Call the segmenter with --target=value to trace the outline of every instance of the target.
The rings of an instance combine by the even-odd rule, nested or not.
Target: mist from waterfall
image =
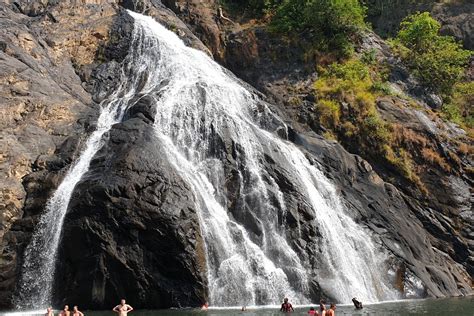
[[[205,240],[210,303],[215,306],[256,305],[278,304],[283,297],[290,297],[294,304],[310,303],[309,285],[314,275],[324,292],[341,302],[348,303],[354,295],[365,302],[396,299],[398,294],[390,287],[385,265],[386,257],[367,232],[348,215],[334,187],[314,162],[310,161],[298,147],[265,128],[270,120],[285,129],[285,125],[253,92],[202,52],[185,46],[178,36],[151,18],[129,11],[134,20],[134,28],[129,53],[123,63],[120,85],[103,103],[96,130],[90,135],[79,157],[72,165],[58,188],[48,202],[25,253],[16,304],[22,308],[44,307],[50,304],[58,249],[63,223],[74,187],[88,170],[91,160],[107,139],[103,136],[114,124],[120,122],[127,110],[142,96],[147,96],[154,100],[156,111],[154,129],[172,165],[193,191],[200,220],[201,232]],[[299,258],[287,239],[285,223],[279,222],[277,214],[286,212],[285,197],[274,178],[264,167],[265,156],[270,157],[279,168],[292,175],[293,185],[306,200],[314,212],[314,222],[321,234],[319,270],[312,271],[310,266]],[[238,197],[241,206],[250,209],[257,225],[261,228],[259,235],[254,235],[229,212],[231,204],[226,187],[229,174],[222,153],[215,153],[215,143],[225,138],[233,145],[233,163],[239,180]]]

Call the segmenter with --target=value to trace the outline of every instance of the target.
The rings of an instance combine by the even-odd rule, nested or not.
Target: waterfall
[[[284,228],[278,224],[275,206],[270,201],[270,194],[278,198],[280,208],[285,208],[284,197],[271,174],[264,168],[265,155],[269,155],[278,166],[294,176],[294,187],[299,188],[314,211],[315,222],[322,234],[321,268],[317,272],[319,282],[324,291],[341,302],[349,303],[354,295],[366,302],[372,302],[397,298],[396,292],[390,288],[384,268],[386,257],[372,240],[371,236],[348,215],[334,187],[314,163],[310,162],[295,145],[278,137],[261,127],[269,120],[279,120],[254,94],[204,53],[185,46],[179,38],[151,18],[134,13],[130,13],[138,24],[147,29],[147,33],[158,40],[161,59],[155,80],[161,83],[156,101],[155,132],[166,148],[168,158],[185,181],[191,186],[197,201],[201,227],[207,249],[209,287],[211,304],[222,305],[278,304],[283,297],[287,296],[297,303],[308,303],[308,267],[300,260],[285,238]],[[252,201],[253,213],[262,227],[262,237],[256,241],[252,240],[245,228],[229,215],[228,206],[230,202],[224,191],[226,176],[225,157],[215,151],[215,144],[218,137],[232,140],[241,150],[235,159],[239,169],[240,185],[239,194]]]
[[[74,187],[88,170],[91,160],[106,140],[105,133],[116,123],[121,121],[125,112],[141,96],[148,95],[154,100],[157,112],[153,128],[164,147],[169,160],[182,178],[188,183],[194,194],[207,256],[207,270],[211,304],[217,306],[278,304],[283,297],[289,297],[296,304],[310,303],[309,283],[314,274],[324,291],[341,302],[348,303],[354,295],[366,302],[395,299],[396,295],[389,285],[384,267],[386,258],[369,234],[349,216],[334,187],[314,162],[310,161],[298,147],[264,128],[270,120],[285,129],[285,126],[253,92],[202,52],[185,46],[177,36],[149,17],[129,12],[134,19],[134,28],[128,56],[123,62],[120,86],[103,102],[96,130],[89,137],[79,157],[72,165],[58,188],[48,202],[25,253],[16,304],[22,308],[43,307],[50,304],[57,252],[63,223]],[[301,261],[286,238],[286,226],[278,221],[278,212],[286,213],[285,197],[274,178],[263,165],[269,156],[279,168],[292,175],[292,184],[306,200],[314,212],[314,223],[321,233],[321,256],[318,271],[312,271],[307,262]],[[227,195],[226,182],[229,176],[227,156],[230,151],[238,180],[238,202],[249,211],[259,231],[256,235],[230,213],[231,201]],[[223,139],[227,150],[219,151],[216,144]]]

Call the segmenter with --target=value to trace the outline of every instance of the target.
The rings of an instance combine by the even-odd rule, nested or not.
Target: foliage
[[[321,76],[315,83],[315,88],[319,96],[316,111],[319,115],[319,124],[334,131],[335,135],[352,150],[358,153],[371,155],[384,154],[384,147],[389,141],[390,136],[389,127],[379,116],[375,106],[376,98],[379,92],[374,92],[373,86],[377,78],[376,73],[372,72],[370,68],[358,59],[351,59],[344,63],[334,63],[325,69],[321,69]],[[343,110],[339,107],[342,103],[347,104],[347,108]]]
[[[220,4],[224,6],[229,13],[238,15],[242,17],[251,17],[258,18],[262,17],[273,9],[283,1],[281,0],[219,0]]]
[[[448,102],[443,105],[442,109],[442,113],[445,118],[458,124],[465,129],[470,130],[474,129],[474,80],[469,82],[461,82],[456,84],[453,89],[453,93]]]
[[[333,130],[338,126],[340,118],[340,110],[338,104],[332,100],[322,99],[316,106],[316,112],[319,118],[320,123],[324,126],[328,126]]]
[[[367,65],[374,65],[377,63],[376,54],[376,49],[373,49],[365,51],[362,53],[361,60],[362,62]]]
[[[272,23],[272,29],[277,32],[286,34],[290,36],[296,34],[308,39],[319,49],[323,51],[336,51],[342,55],[347,56],[351,54],[353,50],[351,42],[351,38],[355,36],[358,31],[366,27],[364,20],[366,12],[366,8],[357,0],[283,0],[281,4],[277,6]]]
[[[370,52],[367,54],[362,53],[360,59],[353,58],[341,63],[334,63],[325,68],[320,70],[320,76],[314,85],[318,98],[315,108],[317,116],[317,125],[321,126],[325,137],[335,138],[339,141],[351,152],[356,153],[373,162],[378,162],[402,176],[417,187],[423,194],[427,194],[427,190],[420,177],[424,167],[434,165],[450,173],[451,167],[426,137],[404,126],[384,121],[380,116],[376,107],[377,98],[391,94],[390,88],[384,79],[384,65],[378,65]]]
[[[452,92],[453,86],[462,78],[468,61],[473,52],[463,49],[461,44],[455,41],[453,37],[439,35],[440,25],[437,21],[432,18],[428,12],[423,13],[417,13],[409,16],[402,22],[396,39],[391,42],[396,52],[402,59],[420,81],[434,91],[442,94],[446,99]]]

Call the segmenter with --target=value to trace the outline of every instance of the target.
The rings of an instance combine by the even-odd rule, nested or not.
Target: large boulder
[[[193,194],[187,185],[172,168],[164,153],[160,152],[161,145],[154,132],[151,122],[138,109],[127,120],[114,126],[109,133],[108,142],[96,155],[89,170],[75,189],[65,221],[59,255],[56,283],[57,292],[55,296],[57,303],[75,302],[85,308],[98,309],[113,305],[121,297],[126,297],[137,308],[164,308],[172,306],[198,306],[206,300],[207,290],[206,267],[206,256]]]

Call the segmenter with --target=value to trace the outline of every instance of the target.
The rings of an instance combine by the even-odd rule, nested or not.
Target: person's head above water
[[[64,311],[68,311],[69,310],[69,306],[67,305],[64,306]]]
[[[335,310],[336,308],[336,304],[332,303],[330,305],[330,309],[331,309]]]
[[[310,311],[314,311],[315,310],[314,307],[310,307]]]
[[[288,302],[288,298],[284,298],[284,303],[287,303]]]
[[[74,312],[77,312],[78,310],[78,306],[74,306],[73,308]]]
[[[126,304],[126,300],[125,299],[121,299],[120,303],[121,305],[125,305]],[[132,302],[132,304],[133,304],[133,303]]]

